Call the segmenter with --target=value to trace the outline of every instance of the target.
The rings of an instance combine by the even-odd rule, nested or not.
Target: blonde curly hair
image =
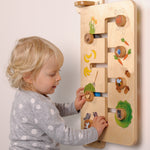
[[[7,68],[6,75],[7,76],[11,86],[15,88],[20,88],[24,89],[27,85],[23,78],[24,74],[29,73],[31,73],[36,76],[45,62],[47,60],[52,56],[54,55],[57,60],[59,64],[59,67],[61,67],[63,63],[63,55],[59,49],[53,44],[45,39],[35,36],[31,36],[33,37],[29,37],[23,38],[19,40],[18,41],[11,54],[10,60],[9,64]]]

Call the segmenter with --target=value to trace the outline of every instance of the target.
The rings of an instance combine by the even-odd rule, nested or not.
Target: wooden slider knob
[[[85,120],[84,123],[84,129],[86,129],[90,128],[93,122],[90,118],[89,120]]]
[[[115,19],[117,26],[120,26],[118,27],[123,26],[126,24],[126,17],[123,15],[119,15],[116,17],[116,21]]]
[[[116,115],[116,116],[118,120],[122,120],[126,118],[126,111],[124,109],[120,108],[118,110],[117,108]]]
[[[93,92],[89,91],[86,91],[85,93],[85,97],[86,101],[93,101],[94,96]]]
[[[123,89],[126,85],[126,81],[125,78],[118,77],[117,79],[116,77],[116,89],[119,90]]]
[[[126,55],[126,51],[125,47],[121,46],[117,46],[115,49],[115,55],[118,57],[122,58]]]
[[[93,42],[94,38],[93,34],[87,33],[86,35],[85,33],[84,39],[87,44],[91,44]]]

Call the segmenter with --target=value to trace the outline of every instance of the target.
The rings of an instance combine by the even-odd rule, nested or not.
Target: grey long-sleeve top
[[[60,149],[59,144],[80,145],[82,145],[90,143],[95,141],[98,139],[98,135],[96,129],[92,127],[88,129],[78,130],[70,128],[66,125],[62,117],[62,116],[73,115],[71,114],[76,114],[77,112],[75,108],[74,103],[58,104],[52,102],[50,98],[42,95],[38,93],[30,91],[26,91],[18,89],[16,93],[12,108],[10,120],[10,141],[11,141],[9,150],[58,150]]]

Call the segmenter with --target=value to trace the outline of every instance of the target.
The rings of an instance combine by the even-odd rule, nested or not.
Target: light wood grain
[[[138,116],[137,103],[137,16],[136,7],[135,3],[131,0],[126,0],[124,1],[116,2],[80,8],[79,11],[81,18],[81,86],[85,86],[89,83],[93,83],[95,78],[96,72],[98,71],[97,78],[95,82],[95,87],[96,91],[101,92],[108,93],[108,97],[107,99],[103,97],[96,98],[90,103],[86,103],[81,112],[81,125],[83,129],[83,118],[87,112],[97,111],[108,119],[109,126],[104,133],[102,137],[102,142],[107,142],[125,145],[132,145],[136,143],[137,139],[137,120]],[[108,108],[115,108],[120,100],[125,101],[125,100],[131,105],[133,118],[132,118],[131,123],[127,128],[123,128],[119,126],[116,122],[114,117],[115,113],[108,112]],[[116,46],[121,46],[125,47],[127,54],[129,49],[131,49],[131,53],[124,61],[124,58],[119,58],[122,63],[122,66],[119,62],[114,56],[116,52],[108,52],[108,49],[118,47]],[[127,94],[124,93],[123,88],[120,93],[116,90],[115,82],[108,82],[108,78],[115,79],[119,77],[125,78],[126,84],[130,89]],[[84,38],[85,34],[91,32],[89,23],[92,19],[93,30],[94,34],[106,34],[106,37],[96,38],[91,44],[85,43]],[[124,26],[117,26],[115,21],[115,17],[119,15],[124,15],[126,18],[126,22]],[[97,142],[89,146],[96,147],[104,147],[105,143]],[[105,68],[99,68],[94,65],[100,63],[109,65]],[[131,74],[129,78],[125,73],[126,69]],[[88,69],[89,73],[85,75],[85,68]],[[91,53],[93,49],[96,53],[96,58],[94,57],[94,53]],[[123,37],[127,43],[126,43],[121,40]],[[89,56],[89,58],[86,57]]]

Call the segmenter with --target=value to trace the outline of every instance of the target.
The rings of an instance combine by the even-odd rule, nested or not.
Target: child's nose
[[[56,78],[56,81],[60,81],[61,79],[61,77],[58,71]]]

